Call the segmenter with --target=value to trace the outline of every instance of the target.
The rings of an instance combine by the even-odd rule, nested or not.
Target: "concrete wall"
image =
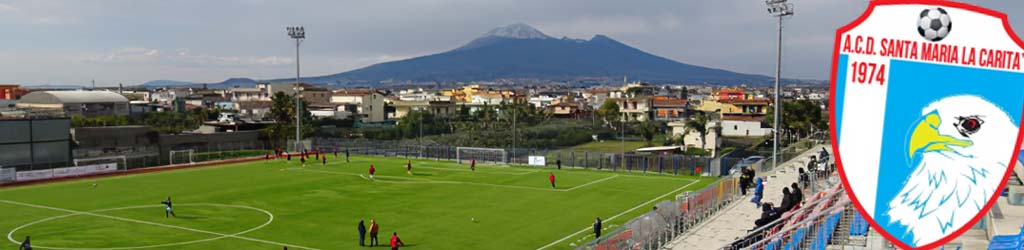
[[[756,121],[742,121],[726,120],[722,122],[722,136],[743,136],[760,137],[770,135],[772,130],[771,128],[761,128],[761,123]]]

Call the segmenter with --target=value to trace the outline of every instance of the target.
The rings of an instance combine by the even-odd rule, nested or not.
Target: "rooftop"
[[[772,102],[768,99],[762,98],[759,98],[755,99],[730,99],[720,100],[721,103],[735,104],[754,105],[767,105],[771,103]]]
[[[99,103],[118,102],[129,103],[128,99],[122,95],[117,93],[105,91],[36,91],[26,94],[21,98],[21,102],[26,103]]]

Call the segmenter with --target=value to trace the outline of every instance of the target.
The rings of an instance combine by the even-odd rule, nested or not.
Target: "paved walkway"
[[[747,231],[754,228],[754,221],[761,216],[761,210],[749,201],[752,194],[748,193],[746,197],[732,204],[707,221],[697,226],[695,230],[682,235],[665,247],[677,250],[717,250],[730,243],[736,239],[747,234]],[[831,153],[831,145],[817,145],[799,156],[782,164],[774,172],[762,173],[757,173],[758,177],[766,180],[763,202],[773,202],[777,207],[782,200],[782,189],[797,181],[797,169],[806,165],[809,156],[817,154],[823,146]],[[805,190],[805,197],[810,195]]]

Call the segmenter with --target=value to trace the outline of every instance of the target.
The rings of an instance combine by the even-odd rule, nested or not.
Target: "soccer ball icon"
[[[921,12],[918,23],[918,31],[921,36],[929,41],[936,42],[943,40],[950,32],[952,28],[952,22],[946,10],[942,8],[929,8],[931,9],[926,9]]]

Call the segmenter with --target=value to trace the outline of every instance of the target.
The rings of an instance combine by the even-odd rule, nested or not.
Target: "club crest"
[[[830,105],[832,142],[842,180],[857,208],[881,234],[901,248],[932,249],[952,240],[978,221],[993,204],[1004,186],[1020,150],[1017,142],[1021,139],[1021,117],[1024,106],[1024,72],[1021,68],[1024,45],[1010,28],[1005,14],[971,5],[947,1],[917,0],[872,1],[862,16],[837,31],[833,61]]]

